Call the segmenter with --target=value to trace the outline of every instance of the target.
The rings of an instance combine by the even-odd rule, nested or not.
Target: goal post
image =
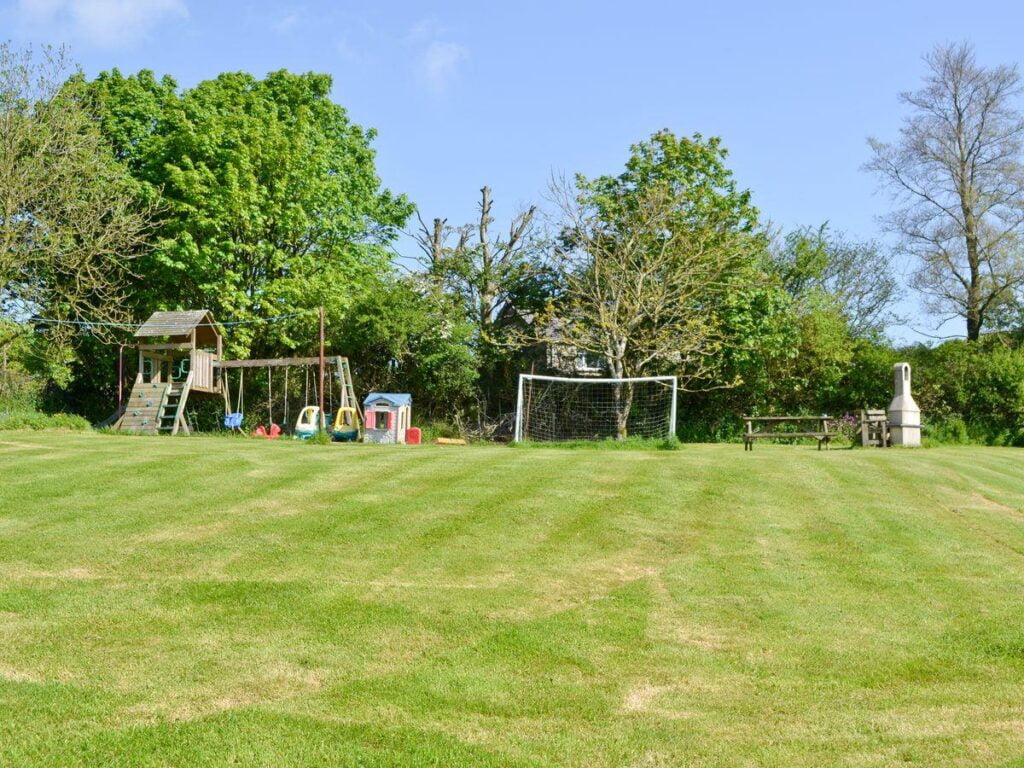
[[[546,442],[634,437],[651,438],[673,438],[676,433],[678,378],[674,376],[659,376],[624,378],[565,377],[534,374],[519,374],[513,441],[532,440]]]
[[[514,442],[520,442],[523,438],[522,427],[524,379],[525,374],[520,374],[518,380],[517,395],[516,414],[514,432]]]

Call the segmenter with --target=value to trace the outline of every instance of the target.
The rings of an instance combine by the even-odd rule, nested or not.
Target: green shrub
[[[967,424],[959,415],[951,415],[933,423],[926,422],[923,426],[924,439],[929,444],[965,445],[971,442]]]
[[[438,438],[460,438],[464,436],[459,427],[448,422],[442,421],[431,421],[431,422],[421,425],[422,443],[429,443]]]
[[[0,431],[19,430],[58,430],[81,431],[89,429],[90,425],[87,420],[79,416],[65,413],[47,414],[32,410],[0,410]]]
[[[931,427],[926,433],[932,442],[961,444],[970,442],[994,445],[1015,445],[1021,441],[1021,426],[1024,421],[1024,348],[1014,347],[1004,338],[992,335],[977,342],[951,341],[934,348],[916,348],[908,351],[908,358],[914,367],[914,397]]]
[[[332,441],[330,433],[326,431],[317,431],[308,438],[306,438],[304,442],[308,444],[321,445],[330,445]]]

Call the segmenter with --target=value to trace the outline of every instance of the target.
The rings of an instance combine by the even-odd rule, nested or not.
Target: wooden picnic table
[[[829,422],[834,419],[823,414],[819,416],[804,415],[760,416],[743,416],[744,424],[744,450],[752,450],[755,439],[802,438],[815,438],[818,442],[818,450],[824,443],[826,451],[835,432],[829,432]],[[788,424],[796,425],[798,429],[791,431],[779,431],[776,427]],[[805,425],[805,429],[798,428]]]

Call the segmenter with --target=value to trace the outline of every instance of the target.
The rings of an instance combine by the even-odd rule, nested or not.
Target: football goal
[[[514,440],[559,441],[621,439],[628,437],[667,438],[675,435],[677,378],[670,376],[617,379],[603,378],[576,378],[526,374],[519,376]]]

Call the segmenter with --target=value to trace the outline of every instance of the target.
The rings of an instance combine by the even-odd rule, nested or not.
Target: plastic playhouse
[[[363,402],[365,425],[364,441],[368,443],[391,444],[419,443],[419,430],[411,426],[411,411],[412,399],[410,394],[400,393],[374,393],[369,394]]]

